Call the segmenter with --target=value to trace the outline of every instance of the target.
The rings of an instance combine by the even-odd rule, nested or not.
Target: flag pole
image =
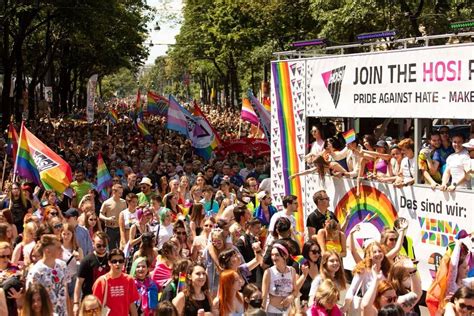
[[[8,154],[6,152],[5,155],[3,165],[2,177],[0,185],[0,191],[4,190],[3,189],[3,185],[5,177],[6,168],[7,158]]]
[[[109,121],[107,121],[107,124],[106,135],[109,136]]]
[[[238,139],[242,138],[241,137],[241,128],[242,120],[240,117],[239,122],[239,126],[238,135]]]
[[[14,169],[12,183],[16,182],[17,171],[17,167],[19,156],[19,152],[21,147],[21,143],[24,129],[24,120],[22,120],[20,131],[19,139],[15,162],[14,165]]]

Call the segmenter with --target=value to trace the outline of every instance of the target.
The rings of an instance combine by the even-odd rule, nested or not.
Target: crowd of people
[[[334,124],[330,123],[325,125],[317,124],[312,127],[311,134],[314,140],[309,153],[306,157],[306,161],[312,165],[310,169],[290,176],[291,178],[316,172],[322,179],[326,174],[389,183],[399,187],[415,184],[416,172],[420,172],[421,183],[427,184],[434,190],[453,191],[457,188],[472,189],[474,166],[472,162],[474,158],[474,133],[470,133],[470,140],[466,139],[466,135],[455,131],[450,133],[450,128],[445,125],[428,131],[417,159],[415,155],[414,140],[410,137],[399,140],[388,136],[367,134],[362,137],[357,136],[349,141],[345,141],[342,132],[338,133]]]
[[[316,209],[311,211],[306,221],[307,233],[296,231],[295,212],[302,211],[296,195],[282,197],[282,205],[273,205],[269,182],[269,156],[247,157],[240,153],[230,153],[205,161],[194,154],[189,140],[167,130],[164,118],[153,118],[147,122],[154,142],[145,142],[127,119],[122,119],[107,132],[100,118],[93,126],[72,120],[44,120],[28,123],[30,130],[67,161],[74,172],[74,180],[63,194],[59,195],[27,181],[5,181],[0,206],[0,315],[171,315],[415,315],[420,313],[421,283],[415,260],[404,243],[408,222],[401,218],[381,232],[381,239],[368,241],[361,248],[352,237],[358,226],[348,236],[350,247],[346,248],[345,223],[340,223],[329,209],[331,198],[323,188],[312,193]],[[317,172],[323,177],[328,171],[335,176],[371,177],[399,185],[411,185],[414,172],[413,141],[406,139],[391,146],[364,136],[364,148],[355,141],[341,147],[336,131],[329,137],[322,137],[322,126],[314,126],[313,133],[315,140],[308,158],[316,166],[306,172]],[[466,173],[461,175],[458,164],[464,164],[465,146],[472,157],[474,146],[468,147],[456,134],[451,138],[453,149],[449,153],[450,140],[440,131],[430,134],[430,148],[420,153],[426,156],[426,166],[418,166],[438,184],[431,187],[449,190],[468,183]],[[439,315],[470,315],[474,310],[474,289],[462,283],[466,276],[469,251],[459,239],[454,248],[461,253],[456,278],[450,280],[448,297],[439,303]],[[98,153],[103,156],[112,178],[105,201],[100,199],[101,193],[96,190]],[[356,261],[355,269],[350,274],[344,269],[343,258],[350,255]],[[12,179],[11,162],[5,166],[5,179]],[[223,119],[220,131],[235,122]],[[436,136],[441,136],[442,146],[437,146]]]

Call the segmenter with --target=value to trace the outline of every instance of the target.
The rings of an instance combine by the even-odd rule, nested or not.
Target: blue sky
[[[174,26],[167,24],[160,23],[160,30],[158,31],[152,30],[149,37],[148,42],[151,40],[155,45],[150,48],[150,54],[145,64],[153,64],[156,57],[160,56],[165,55],[168,48],[168,45],[156,45],[157,44],[171,44],[175,43],[175,37],[179,32],[180,25]],[[182,0],[170,0],[172,1],[167,1],[169,6],[168,10],[172,11],[173,13],[181,11],[183,5]],[[148,0],[148,5],[155,7],[158,11],[162,9],[162,4],[163,0]],[[151,23],[149,28],[153,29],[155,23]]]

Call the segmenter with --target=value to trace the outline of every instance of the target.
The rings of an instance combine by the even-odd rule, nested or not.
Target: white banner
[[[307,59],[306,83],[312,88],[306,90],[307,116],[319,116],[323,112],[325,116],[344,117],[365,117],[422,118],[451,118],[474,119],[474,44],[450,45],[404,50],[387,51],[352,55],[341,55]]]
[[[356,225],[361,223],[361,230],[355,233],[355,237],[360,245],[367,239],[379,240],[381,230],[385,227],[393,227],[394,220],[399,217],[405,217],[409,222],[407,237],[412,242],[414,254],[417,260],[423,287],[426,291],[431,284],[437,269],[438,264],[446,250],[447,245],[454,240],[457,233],[463,229],[470,233],[474,228],[474,209],[472,192],[448,192],[433,191],[429,187],[419,186],[405,187],[401,189],[396,188],[392,185],[375,182],[364,181],[360,196],[356,197],[354,183],[350,180],[332,179],[327,176],[324,185],[331,200],[331,211],[334,211],[340,222],[344,222],[344,209],[349,212],[347,218],[349,222],[346,232],[346,237],[349,237],[349,233]],[[344,262],[345,269],[353,270],[354,262],[349,250]],[[316,208],[311,198],[306,198],[306,217]],[[321,184],[317,176],[312,175],[306,178],[307,188],[317,183]],[[368,214],[376,214],[374,218],[368,222],[363,222]],[[471,240],[466,240],[469,250],[473,246]],[[318,188],[313,188],[311,193],[315,192]]]
[[[87,106],[86,110],[87,120],[88,123],[93,123],[94,119],[94,104],[96,93],[97,82],[98,76],[97,74],[91,76],[88,82],[87,87]]]

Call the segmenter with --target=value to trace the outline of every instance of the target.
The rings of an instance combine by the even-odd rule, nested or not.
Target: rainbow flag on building
[[[257,126],[259,125],[259,119],[252,106],[249,99],[247,98],[243,98],[242,101],[241,119],[250,123]]]
[[[96,189],[99,193],[102,201],[106,200],[108,198],[108,194],[106,188],[112,185],[112,179],[104,161],[101,153],[98,154],[97,165],[97,184]]]
[[[53,190],[61,194],[68,188],[72,180],[72,172],[68,163],[55,153],[27,129],[22,122],[20,133],[20,140],[14,170],[14,174],[18,174],[19,176],[30,180],[38,185],[42,185],[46,190]]]
[[[146,111],[148,114],[153,115],[166,116],[168,111],[169,103],[168,99],[152,91],[148,91],[147,96],[147,104]]]
[[[8,155],[12,156],[12,161],[15,162],[18,149],[18,135],[13,124],[13,122],[10,122],[8,129],[7,144],[6,150]]]

